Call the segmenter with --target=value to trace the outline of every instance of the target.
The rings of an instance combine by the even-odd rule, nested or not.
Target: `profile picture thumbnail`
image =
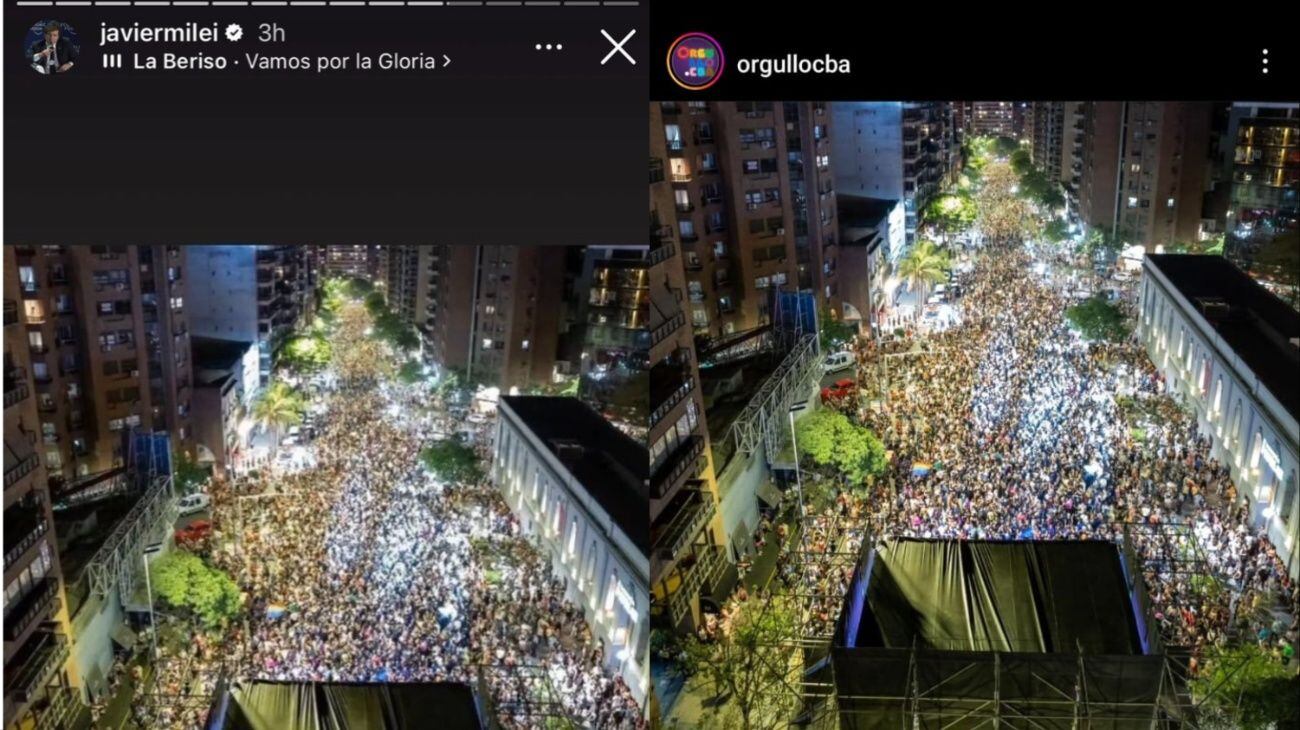
[[[76,32],[70,25],[54,20],[44,20],[32,25],[28,30],[24,43],[26,62],[39,74],[52,76],[69,72],[76,64],[80,49]]]

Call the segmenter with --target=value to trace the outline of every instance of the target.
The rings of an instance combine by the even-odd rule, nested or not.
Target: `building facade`
[[[195,386],[193,404],[196,441],[200,463],[212,463],[218,473],[233,475],[242,471],[242,458],[250,444],[253,421],[248,417],[260,382],[260,357],[257,343],[194,337],[192,341]]]
[[[694,331],[712,340],[767,324],[771,289],[792,288],[817,292],[818,303],[837,314],[835,184],[830,155],[830,115],[825,104],[817,102],[666,102],[651,105],[652,117],[661,130],[653,137],[650,158],[662,161],[662,173],[671,187],[674,206],[650,221],[652,238],[672,237],[678,245],[686,270],[687,311]]]
[[[1149,252],[1179,242],[1199,240],[1213,109],[1209,102],[1089,102],[1085,104],[1079,206],[1081,222],[1088,228],[1099,227],[1114,231],[1126,245],[1143,245]]]
[[[1229,187],[1225,227],[1225,252],[1234,262],[1265,279],[1280,279],[1281,272],[1273,271],[1277,264],[1256,255],[1280,236],[1295,236],[1300,218],[1300,104],[1236,103],[1229,109],[1228,132],[1229,150],[1227,179]]]
[[[52,491],[58,492],[78,479],[124,465],[124,434],[133,428],[169,432],[178,451],[193,456],[187,262],[185,248],[174,246],[118,246],[50,247],[14,247],[14,263],[18,279],[15,299],[23,309],[27,344],[40,422],[40,447]]]
[[[186,254],[196,275],[190,279],[190,317],[194,335],[217,339],[257,342],[259,350],[262,382],[269,378],[275,356],[292,333],[309,322],[312,316],[314,295],[307,248],[299,246],[225,245],[186,247]]]
[[[645,517],[646,484],[643,474],[647,460],[644,446],[620,432],[576,398],[504,396],[499,404],[492,477],[521,523],[522,531],[537,541],[566,586],[566,597],[583,609],[587,624],[604,645],[606,667],[619,672],[636,697],[644,701],[649,689],[649,591],[648,538]]]
[[[74,668],[69,664],[70,633],[46,468],[42,452],[42,415],[38,410],[38,388],[33,376],[28,334],[41,326],[29,319],[21,296],[15,247],[4,247],[4,544],[4,720],[6,728],[34,727],[41,728],[70,727],[88,720],[88,709],[82,706],[72,684],[76,680]]]
[[[832,105],[835,134],[832,141],[835,182],[841,194],[903,202],[906,222],[906,242],[909,246],[916,240],[918,223],[926,206],[952,179],[959,167],[960,157],[953,129],[952,106],[944,102],[837,102]]]
[[[1300,315],[1222,257],[1190,255],[1148,255],[1143,263],[1140,303],[1139,335],[1164,378],[1167,391],[1195,411],[1200,432],[1211,440],[1213,457],[1229,467],[1240,497],[1249,507],[1254,525],[1265,530],[1293,578],[1300,576],[1300,490],[1296,489],[1300,446],[1300,383],[1295,376],[1300,370]]]
[[[1046,175],[1049,180],[1060,180],[1063,167],[1063,157],[1065,149],[1065,102],[1033,102],[1031,118],[1031,158],[1036,167]]]
[[[968,127],[972,135],[981,136],[998,136],[1015,137],[1017,114],[1015,102],[1002,101],[998,102],[982,101],[969,102],[969,112]]]
[[[676,186],[666,177],[665,157],[651,156],[649,183],[649,214],[652,236],[649,254],[650,412],[646,442],[650,450],[650,479],[649,512],[651,535],[650,583],[653,600],[652,616],[671,630],[693,628],[700,619],[700,596],[713,595],[724,579],[728,562],[718,506],[719,500],[703,398],[689,298],[686,250],[676,239],[678,228],[662,223],[674,219]],[[650,150],[665,150],[664,121],[657,104],[651,106]]]

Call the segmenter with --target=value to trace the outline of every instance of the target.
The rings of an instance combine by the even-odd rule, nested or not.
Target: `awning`
[[[733,547],[738,556],[746,556],[754,552],[755,549],[750,529],[742,519],[731,536]]]
[[[759,484],[757,491],[758,497],[766,504],[774,508],[779,506],[782,496],[781,492],[770,480],[766,480]]]
[[[111,633],[112,640],[124,649],[128,651],[132,650],[137,640],[137,636],[129,627],[124,624],[117,624],[113,629]]]
[[[200,443],[196,445],[197,456],[196,463],[216,463],[216,458],[211,450],[206,446]]]

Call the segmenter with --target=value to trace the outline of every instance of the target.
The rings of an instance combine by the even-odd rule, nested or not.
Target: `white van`
[[[198,492],[187,496],[181,499],[178,504],[179,514],[183,516],[199,512],[209,507],[211,500],[210,496],[206,493]]]
[[[826,358],[823,364],[823,373],[828,374],[851,368],[854,363],[854,358],[852,353],[848,351],[841,351],[832,354]]]

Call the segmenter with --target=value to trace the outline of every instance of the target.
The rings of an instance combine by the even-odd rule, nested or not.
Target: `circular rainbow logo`
[[[699,32],[690,32],[680,36],[670,46],[667,57],[667,65],[669,74],[678,85],[689,90],[704,90],[715,84],[720,77],[724,68],[725,61],[721,46],[717,40],[707,34]]]

